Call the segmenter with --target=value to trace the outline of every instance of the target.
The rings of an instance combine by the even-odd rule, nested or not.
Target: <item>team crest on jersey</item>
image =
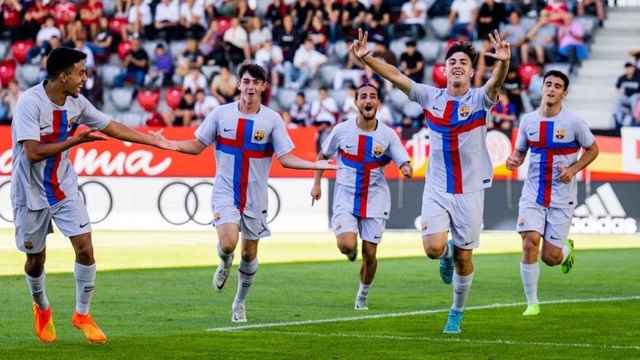
[[[465,104],[466,105],[461,105],[459,109],[459,118],[467,118],[471,113],[471,108],[470,106]]]
[[[263,130],[256,130],[254,135],[254,139],[257,141],[262,141],[265,137],[265,131]]]
[[[560,140],[565,138],[565,130],[561,128],[555,131],[555,138]]]
[[[384,153],[384,149],[382,145],[376,144],[373,148],[373,152],[374,156],[379,157],[383,155]]]

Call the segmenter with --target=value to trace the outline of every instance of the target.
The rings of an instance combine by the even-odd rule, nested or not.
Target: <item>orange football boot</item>
[[[53,313],[50,305],[46,310],[39,309],[41,308],[35,303],[33,304],[34,326],[34,330],[35,334],[41,342],[46,343],[50,343],[56,341],[56,332],[53,319]]]
[[[104,333],[96,323],[90,314],[83,315],[78,313],[74,311],[72,318],[72,325],[76,328],[82,331],[86,338],[90,343],[103,344],[107,342],[107,338]]]

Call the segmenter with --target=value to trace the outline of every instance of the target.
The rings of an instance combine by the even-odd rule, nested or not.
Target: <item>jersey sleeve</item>
[[[274,125],[272,133],[272,141],[276,157],[278,158],[290,152],[294,149],[294,145],[284,125],[284,120],[277,113],[274,117]]]
[[[477,92],[478,100],[482,102],[481,103],[483,107],[486,111],[490,111],[490,110],[496,102],[490,98],[489,97],[486,90],[486,86],[482,86],[484,87],[479,88],[479,91]]]
[[[215,142],[217,134],[218,121],[219,115],[218,117],[219,112],[216,108],[205,117],[204,121],[200,124],[195,133],[195,138],[202,143],[207,146],[211,145]]]
[[[406,162],[410,161],[409,156],[405,148],[401,142],[399,137],[397,133],[391,129],[389,129],[390,141],[388,150],[392,159],[396,164],[398,166],[400,166]]]
[[[526,131],[527,119],[528,118],[524,117],[523,118],[518,129],[518,132],[515,144],[515,148],[516,150],[524,153],[528,150],[528,144]]]
[[[590,129],[587,123],[582,118],[577,118],[575,126],[576,126],[575,131],[575,138],[581,147],[586,148],[591,146],[595,143],[595,138]]]
[[[33,140],[40,141],[39,109],[36,102],[33,98],[26,96],[21,96],[17,103],[16,110],[12,124],[15,130],[16,137],[15,141],[20,142],[26,140]]]
[[[417,82],[412,82],[409,97],[410,100],[416,102],[422,106],[423,108],[427,106],[431,101],[431,100],[435,95],[437,88],[428,85],[416,83]]]
[[[91,128],[91,129],[100,130],[104,129],[109,123],[111,121],[111,117],[96,108],[87,98],[80,94],[78,98],[81,105],[82,110],[82,114],[79,122]]]
[[[339,148],[338,136],[338,132],[341,127],[337,126],[332,129],[327,137],[322,144],[321,149],[321,153],[327,157],[332,157],[335,155]]]

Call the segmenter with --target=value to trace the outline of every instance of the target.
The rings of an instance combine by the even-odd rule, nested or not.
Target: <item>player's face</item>
[[[243,99],[251,101],[260,100],[262,92],[265,90],[266,84],[263,80],[256,79],[247,72],[245,72],[240,80],[240,85],[239,85],[241,96]]]
[[[456,52],[446,60],[445,68],[445,72],[447,76],[448,81],[452,83],[455,86],[459,86],[469,84],[474,73],[473,68],[472,62],[468,55],[462,52]]]
[[[558,77],[553,76],[549,76],[544,80],[543,87],[542,91],[543,99],[547,104],[552,105],[557,103],[562,102],[567,93],[564,87],[564,83],[562,79]]]
[[[75,64],[67,71],[62,73],[61,75],[64,86],[65,92],[70,96],[78,96],[84,84],[87,79],[87,71],[84,60]]]
[[[375,118],[376,114],[379,104],[379,100],[378,95],[376,89],[370,86],[366,86],[358,90],[356,102],[355,103],[360,113],[365,120],[371,120]]]

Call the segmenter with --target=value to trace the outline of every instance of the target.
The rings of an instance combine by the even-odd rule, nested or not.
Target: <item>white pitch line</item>
[[[631,350],[640,351],[640,346],[632,345],[615,345],[603,344],[581,343],[534,342],[527,342],[497,339],[493,340],[483,339],[463,339],[455,337],[417,337],[390,335],[370,335],[343,333],[325,333],[303,332],[269,331],[269,333],[296,336],[325,337],[337,337],[382,340],[414,341],[425,342],[448,342],[459,343],[482,344],[531,346],[554,347],[590,348],[594,349],[615,350]]]
[[[421,310],[405,312],[389,313],[334,318],[283,322],[264,323],[245,325],[225,327],[210,328],[205,330],[211,332],[228,332],[255,329],[296,326],[330,323],[356,321],[375,319],[413,316],[420,315],[424,315],[449,312],[449,308],[442,309]],[[614,302],[621,301],[640,300],[640,295],[632,296],[607,297],[591,298],[563,299],[541,301],[540,304],[556,304],[579,303],[604,302]],[[526,305],[526,302],[517,302],[515,303],[499,303],[484,305],[466,307],[464,311],[504,308],[520,306]]]

